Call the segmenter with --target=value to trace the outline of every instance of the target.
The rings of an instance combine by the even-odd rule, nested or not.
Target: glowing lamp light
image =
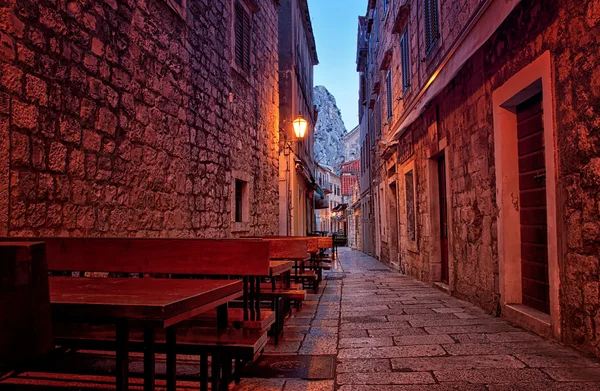
[[[298,139],[303,139],[306,133],[306,131],[308,127],[308,123],[304,118],[300,117],[299,117],[293,121],[293,125],[295,134]]]

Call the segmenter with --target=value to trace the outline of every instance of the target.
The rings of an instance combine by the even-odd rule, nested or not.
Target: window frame
[[[385,20],[390,12],[389,12],[392,7],[392,0],[383,0],[383,6],[384,12],[383,19]]]
[[[252,176],[242,171],[233,171],[231,174],[230,197],[230,201],[231,209],[230,213],[231,231],[233,233],[246,232],[250,232],[250,211],[252,203],[253,191],[253,185]],[[242,191],[242,208],[241,213],[242,221],[238,221],[237,216],[237,197],[236,191],[238,182],[242,182],[243,186]]]
[[[419,235],[418,220],[418,204],[417,181],[417,173],[414,159],[409,161],[402,166],[400,185],[402,186],[403,192],[402,202],[404,203],[404,213],[402,213],[402,217],[405,229],[404,230],[408,250],[414,253],[419,253],[418,246]],[[406,196],[408,196],[406,179],[408,174],[412,172],[412,190],[413,194],[412,207],[414,211],[413,215],[414,231],[414,239],[409,236],[408,223],[409,225],[408,214],[408,206],[409,201]]]
[[[387,70],[386,79],[386,88],[387,106],[388,122],[390,122],[393,116],[393,87],[392,72],[391,68]]]
[[[403,96],[409,90],[411,86],[411,82],[410,65],[411,64],[410,57],[410,45],[408,33],[408,26],[407,26],[400,37],[400,54],[401,58],[402,78],[402,84]]]
[[[231,8],[231,66],[241,75],[249,77],[253,69],[252,58],[252,54],[254,47],[253,32],[254,22],[253,18],[254,12],[244,0],[231,0]],[[238,64],[237,57],[238,43],[237,39],[236,28],[238,19],[237,8],[238,4],[244,12],[244,16],[248,16],[248,47],[247,70],[244,66],[244,64]],[[243,31],[242,36],[242,63],[244,60],[244,47],[243,42],[245,35]]]
[[[425,30],[426,57],[430,54],[433,49],[438,41],[440,37],[439,19],[438,0],[425,0],[424,14],[425,20],[424,30]],[[430,12],[433,11],[433,14]]]

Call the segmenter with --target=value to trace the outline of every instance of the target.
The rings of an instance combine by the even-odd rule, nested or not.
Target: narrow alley
[[[283,340],[278,347],[269,344],[261,361],[268,360],[273,368],[282,369],[278,375],[268,372],[265,379],[247,378],[234,390],[241,391],[261,390],[308,391],[332,390],[349,391],[391,391],[418,390],[439,391],[454,390],[524,391],[531,390],[600,390],[600,364],[579,354],[574,350],[546,340],[487,314],[475,306],[452,297],[425,284],[393,272],[375,259],[342,247],[339,251],[339,264],[329,273],[319,294],[308,295],[303,309],[287,322]],[[287,370],[298,373],[304,363],[309,362],[305,379],[275,377],[285,375]],[[330,368],[331,379],[323,379]],[[260,375],[258,369],[248,377]],[[278,361],[273,355],[286,356]]]

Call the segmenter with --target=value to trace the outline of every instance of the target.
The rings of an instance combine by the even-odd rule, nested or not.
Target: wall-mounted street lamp
[[[303,118],[300,115],[298,118],[293,121],[293,125],[296,137],[300,140],[304,138],[308,126],[308,122]]]
[[[293,144],[303,140],[305,136],[308,127],[308,123],[303,117],[299,116],[299,117],[295,119],[292,123],[294,130],[295,135],[297,140],[287,140],[287,132],[284,132],[284,155],[289,156],[292,150],[292,146]]]

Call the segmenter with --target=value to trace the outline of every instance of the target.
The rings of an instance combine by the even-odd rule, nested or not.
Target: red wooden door
[[[517,107],[517,127],[519,166],[520,200],[520,218],[522,265],[522,299],[523,304],[549,314],[549,289],[548,266],[546,179],[545,152],[542,101],[541,92]]]
[[[448,217],[447,198],[446,167],[445,156],[442,156],[438,161],[438,175],[440,215],[440,220],[441,266],[441,280],[447,284],[449,280],[448,242]]]

